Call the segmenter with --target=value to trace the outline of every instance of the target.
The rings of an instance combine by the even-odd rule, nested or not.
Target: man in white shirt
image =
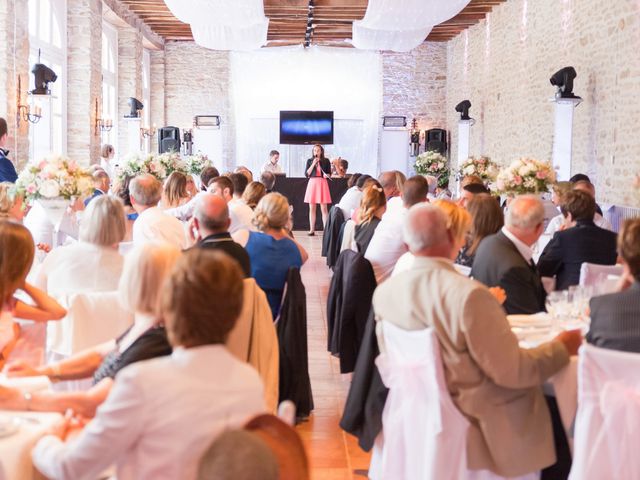
[[[174,348],[172,355],[137,363],[120,371],[108,397],[98,409],[94,418],[75,439],[64,441],[72,426],[70,417],[55,427],[37,443],[32,453],[34,466],[48,478],[60,480],[93,480],[106,468],[116,464],[118,480],[196,479],[198,462],[208,446],[223,431],[239,427],[252,417],[265,411],[263,388],[259,375],[252,367],[234,357],[223,344],[234,327],[243,305],[243,276],[237,262],[220,252],[193,249],[181,256],[162,292],[162,317],[165,321],[170,341]]]
[[[360,175],[356,180],[354,185],[349,188],[343,195],[337,205],[342,210],[345,221],[351,218],[353,212],[359,208],[363,192],[363,188],[366,181],[372,178],[368,175]]]
[[[135,177],[130,184],[130,195],[132,206],[139,215],[133,226],[133,244],[139,244],[156,241],[165,242],[181,248],[187,248],[188,244],[183,225],[180,221],[173,217],[164,213],[157,205],[161,198],[162,188],[161,182],[149,173]]]
[[[283,172],[282,168],[278,163],[280,155],[277,150],[272,150],[270,153],[270,157],[268,161],[262,166],[261,172],[270,172],[274,174],[282,174]]]
[[[234,199],[234,186],[232,180],[228,177],[223,176],[213,179],[209,186],[209,193],[222,197],[227,202],[229,209],[229,215],[231,222],[229,229],[229,233],[233,234],[239,230],[243,229],[255,231],[255,227],[252,223],[253,215],[253,210],[245,204],[240,199]],[[242,174],[231,174],[238,175],[242,176]]]
[[[421,202],[425,202],[427,198],[428,188],[427,180],[421,176],[413,176],[404,183],[402,195],[402,206],[386,212],[383,216],[368,246],[365,257],[371,262],[378,285],[388,278],[391,274],[397,261],[404,253],[408,251],[401,234],[404,220],[408,209],[412,206]]]

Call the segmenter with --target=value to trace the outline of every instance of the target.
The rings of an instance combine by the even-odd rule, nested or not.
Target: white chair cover
[[[595,290],[594,294],[602,294],[611,293],[616,283],[609,280],[609,276],[621,276],[623,273],[623,267],[620,265],[600,265],[585,262],[581,265],[579,285],[582,286],[592,286]]]
[[[610,479],[614,480],[640,479],[640,461],[637,456],[637,446],[640,441],[640,377],[638,373],[640,366],[640,354],[603,349],[586,344],[582,346],[579,353],[578,376],[578,409],[575,426],[574,447],[574,457],[569,480],[593,480]]]
[[[438,341],[432,329],[409,331],[401,329],[388,322],[382,322],[382,329],[386,351],[375,360],[383,381],[390,390],[382,415],[383,433],[374,447],[369,474],[371,479],[385,479],[458,480],[466,477],[466,438],[468,423],[452,402],[446,386]]]
[[[66,357],[85,349],[115,338],[122,334],[133,322],[133,314],[125,310],[118,301],[118,292],[96,292],[71,295],[58,299],[67,309],[68,313],[62,320],[48,322],[47,329],[47,352]]]
[[[341,245],[340,252],[349,249],[357,252],[357,247],[355,243],[355,222],[352,220],[347,220],[344,226],[343,233],[342,241]]]

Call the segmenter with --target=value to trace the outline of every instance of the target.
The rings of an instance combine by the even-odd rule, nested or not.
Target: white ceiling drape
[[[431,31],[433,27],[457,15],[471,0],[370,0],[364,18],[353,23],[353,45],[357,48],[371,50],[390,50],[400,52],[407,52],[421,44]]]

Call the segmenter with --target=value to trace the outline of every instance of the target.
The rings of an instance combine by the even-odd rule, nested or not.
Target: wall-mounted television
[[[294,144],[298,145],[303,144],[333,144],[334,138],[333,132],[334,122],[334,111],[280,111],[280,144]]]

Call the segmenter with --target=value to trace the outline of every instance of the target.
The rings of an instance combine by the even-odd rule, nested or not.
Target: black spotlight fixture
[[[137,118],[140,116],[139,111],[143,109],[144,107],[142,103],[137,99],[131,96],[128,100],[128,104],[130,108],[130,113],[124,116],[126,118]]]
[[[573,93],[573,82],[577,75],[576,70],[571,66],[567,66],[558,71],[551,76],[550,81],[552,85],[557,87],[556,97],[563,98],[580,98]]]
[[[470,110],[472,103],[468,100],[464,100],[457,105],[456,104],[455,111],[461,114],[461,120],[472,120],[469,116],[469,108]]]
[[[49,83],[55,82],[57,79],[57,75],[52,69],[41,63],[36,63],[32,69],[32,73],[34,76],[34,82],[35,88],[30,93],[37,95],[50,95]]]

